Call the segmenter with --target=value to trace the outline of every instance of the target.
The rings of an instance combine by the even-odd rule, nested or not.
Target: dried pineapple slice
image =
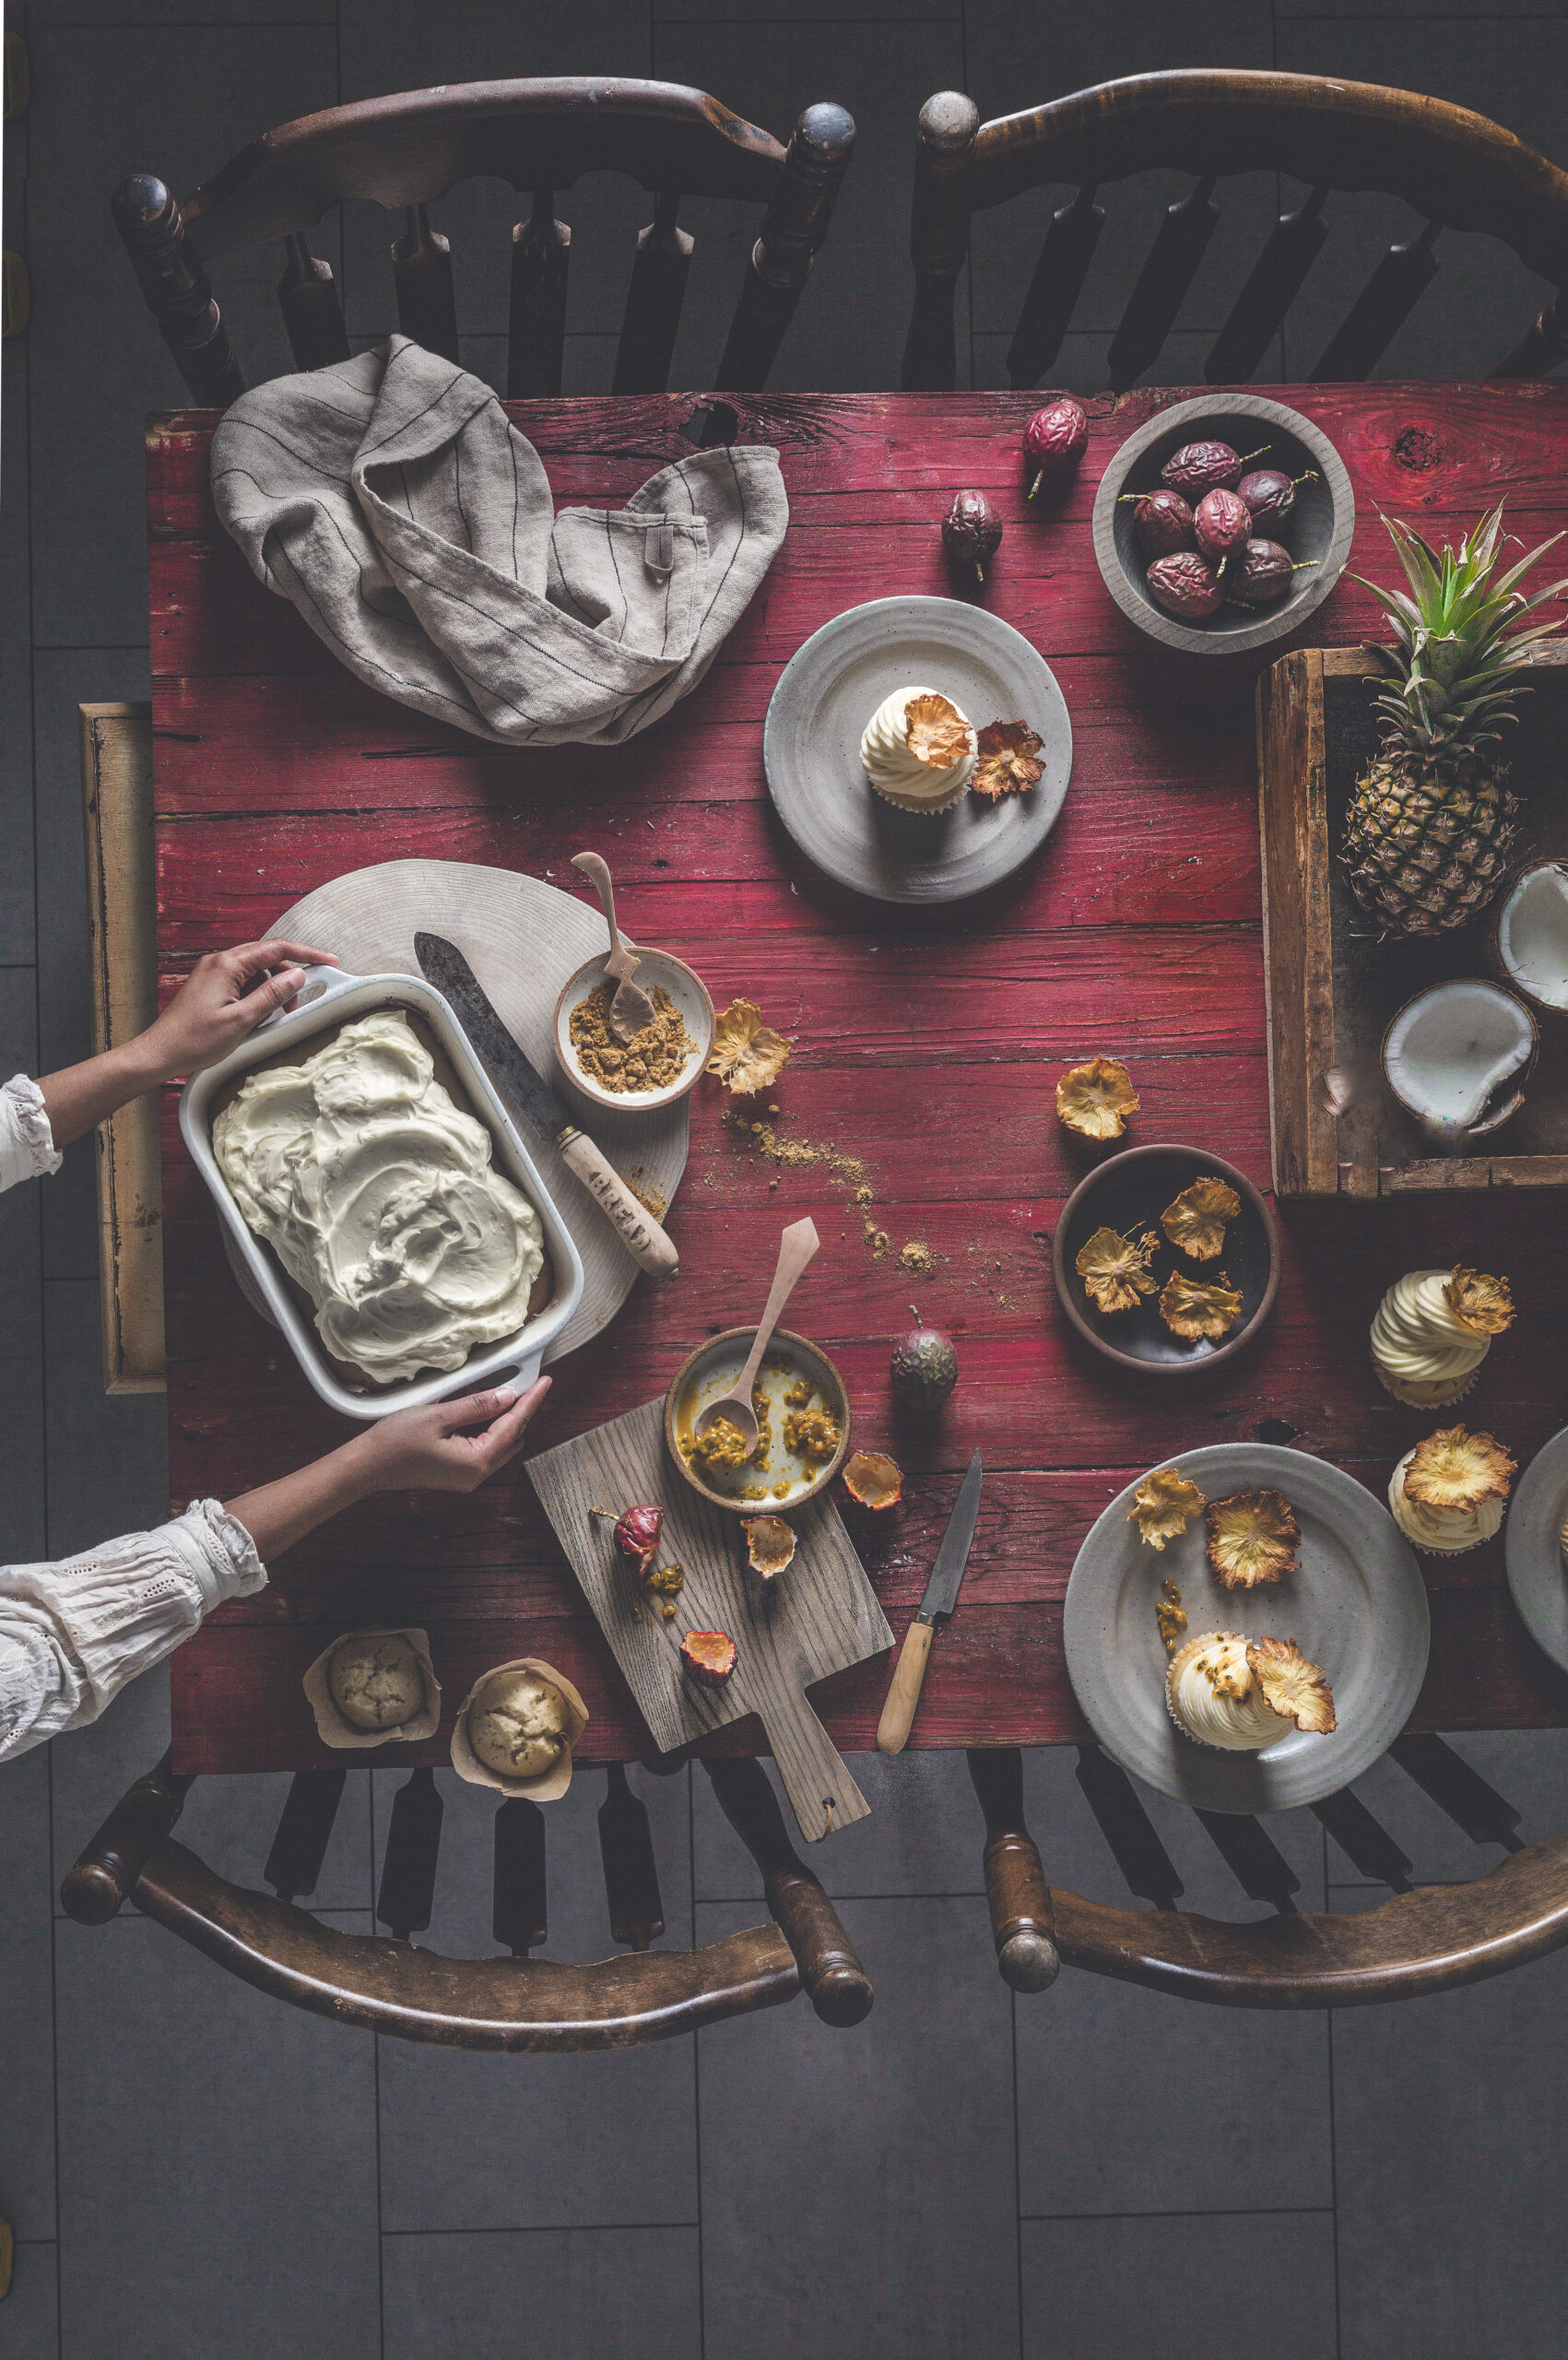
[[[977,741],[978,764],[970,781],[971,791],[996,801],[1008,795],[1032,791],[1043,775],[1044,764],[1039,758],[1043,749],[1042,739],[1025,722],[994,723],[979,730]]]
[[[728,1091],[748,1095],[771,1085],[782,1071],[790,1055],[790,1042],[763,1022],[760,1009],[745,997],[735,1001],[716,1017],[712,1051],[705,1070],[721,1078]]]
[[[1161,1552],[1167,1540],[1181,1536],[1189,1518],[1204,1510],[1206,1495],[1173,1466],[1154,1470],[1145,1477],[1135,1492],[1127,1520],[1136,1523],[1144,1542]]]
[[[1461,1424],[1434,1433],[1416,1447],[1406,1471],[1404,1488],[1407,1497],[1421,1504],[1449,1511],[1471,1512],[1489,1499],[1506,1500],[1517,1467],[1501,1445],[1488,1433],[1468,1433]]]
[[[973,749],[973,741],[968,726],[956,707],[946,698],[935,692],[909,699],[904,707],[908,752],[923,764],[941,773],[950,770]]]
[[[1463,1325],[1477,1333],[1490,1336],[1504,1332],[1512,1324],[1515,1315],[1508,1281],[1456,1265],[1444,1287],[1444,1297],[1450,1310]]]
[[[1173,1245],[1195,1259],[1207,1260],[1217,1258],[1223,1248],[1225,1225],[1238,1217],[1242,1205],[1237,1192],[1214,1175],[1205,1174],[1183,1190],[1161,1215],[1161,1223]]]
[[[1056,1084],[1056,1114],[1064,1127],[1096,1141],[1123,1137],[1127,1117],[1138,1111],[1140,1103],[1126,1068],[1118,1061],[1098,1056],[1066,1071]]]
[[[1147,1266],[1159,1243],[1152,1230],[1138,1240],[1104,1226],[1093,1233],[1075,1257],[1075,1268],[1091,1299],[1102,1312],[1115,1312],[1134,1308],[1140,1298],[1154,1294],[1157,1285]]]
[[[1332,1733],[1337,1728],[1332,1693],[1326,1673],[1303,1656],[1293,1641],[1265,1636],[1247,1644],[1246,1659],[1265,1700],[1273,1710],[1304,1732],[1319,1734]]]
[[[1279,1581],[1287,1572],[1300,1571],[1296,1552],[1301,1538],[1299,1522],[1291,1504],[1278,1490],[1248,1487],[1226,1499],[1207,1505],[1207,1559],[1225,1587],[1241,1590]]]
[[[1211,1281],[1199,1281],[1179,1271],[1173,1272],[1161,1291],[1159,1304],[1160,1315],[1171,1332],[1186,1340],[1221,1339],[1234,1325],[1242,1305],[1242,1292],[1232,1289],[1226,1273],[1221,1269]]]

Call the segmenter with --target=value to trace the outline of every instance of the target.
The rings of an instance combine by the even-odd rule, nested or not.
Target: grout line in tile
[[[697,2221],[690,2219],[638,2221],[575,2221],[548,2224],[488,2224],[384,2230],[380,2233],[382,2240],[470,2236],[548,2236],[589,2231],[610,2234],[635,2231],[669,2231],[701,2226]]]
[[[701,2099],[701,2029],[695,2031],[692,2041],[692,2083],[694,2163],[697,2200],[698,2322],[699,2330],[698,2360],[705,2360],[706,2346],[704,2226]],[[694,1764],[687,1763],[688,1804],[688,1831],[691,1876],[690,1890],[691,1949],[696,1949],[696,1919]]]
[[[1015,2266],[1017,2321],[1020,2360],[1023,2360],[1023,2283],[1021,2181],[1019,2064],[1018,2052],[1018,1992],[1009,1990],[1010,2012],[1013,2154],[1015,2183]]]
[[[1020,2213],[1020,2221],[1032,2224],[1075,2221],[1124,2220],[1179,2220],[1208,2218],[1325,2216],[1333,2212],[1332,2205],[1304,2205],[1261,2207],[1235,2205],[1223,2207],[1147,2210],[1137,2209],[1034,2213]]]

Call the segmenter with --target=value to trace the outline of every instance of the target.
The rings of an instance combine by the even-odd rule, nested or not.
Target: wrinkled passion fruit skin
[[[1000,544],[1004,526],[982,491],[965,489],[957,494],[941,525],[943,546],[949,564],[957,571],[973,573],[978,582],[984,583],[985,565]]]
[[[1025,426],[1022,447],[1024,458],[1032,478],[1026,496],[1032,501],[1043,482],[1059,480],[1075,471],[1086,451],[1089,433],[1088,415],[1082,405],[1070,395],[1062,395],[1035,412]]]
[[[1155,561],[1148,570],[1146,580],[1151,596],[1163,609],[1183,621],[1197,622],[1211,617],[1223,602],[1224,591],[1215,570],[1202,555],[1194,550],[1174,552]]]
[[[1279,542],[1256,537],[1228,569],[1224,590],[1232,603],[1250,608],[1263,608],[1276,605],[1286,596],[1291,585],[1295,566],[1289,551]]]
[[[1224,564],[1245,548],[1254,532],[1252,512],[1237,492],[1220,488],[1205,494],[1194,511],[1194,531],[1198,549],[1223,571]]]
[[[1291,515],[1295,505],[1297,482],[1316,479],[1315,469],[1293,480],[1276,468],[1265,467],[1242,476],[1235,488],[1252,513],[1255,532],[1265,533],[1269,526],[1281,525]]]
[[[1241,477],[1244,461],[1232,445],[1220,441],[1203,441],[1184,445],[1173,454],[1161,470],[1161,481],[1192,502],[1214,489],[1233,489]]]
[[[1139,497],[1133,512],[1134,533],[1143,552],[1151,560],[1178,550],[1195,548],[1193,509],[1178,492],[1162,488]]]
[[[952,1392],[958,1378],[958,1355],[951,1339],[939,1330],[920,1326],[905,1333],[893,1343],[890,1358],[890,1373],[893,1390],[899,1400],[913,1410],[933,1415],[941,1410]]]
[[[638,1504],[624,1511],[616,1522],[613,1537],[617,1551],[636,1567],[639,1575],[645,1575],[659,1544],[665,1512],[661,1506]]]

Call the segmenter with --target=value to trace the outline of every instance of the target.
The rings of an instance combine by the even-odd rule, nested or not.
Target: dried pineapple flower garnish
[[[1097,1056],[1066,1072],[1056,1084],[1056,1110],[1059,1120],[1067,1127],[1087,1138],[1098,1140],[1122,1137],[1127,1116],[1138,1111],[1140,1103],[1126,1068],[1117,1061]]]
[[[1423,1505],[1462,1512],[1473,1511],[1488,1499],[1506,1500],[1517,1467],[1501,1445],[1489,1433],[1469,1434],[1462,1425],[1436,1432],[1418,1446],[1406,1470],[1404,1488],[1408,1498]]]
[[[1212,1175],[1203,1175],[1180,1193],[1161,1215],[1161,1223],[1172,1244],[1193,1258],[1207,1260],[1216,1258],[1223,1248],[1225,1225],[1240,1214],[1240,1197],[1227,1184]]]
[[[1243,1303],[1240,1292],[1232,1290],[1225,1271],[1220,1271],[1212,1281],[1203,1282],[1174,1271],[1166,1281],[1159,1301],[1159,1313],[1171,1332],[1185,1340],[1221,1339],[1234,1324]]]
[[[1044,764],[1039,758],[1043,741],[1026,723],[992,723],[979,731],[977,741],[978,761],[970,782],[971,790],[994,800],[1032,789],[1043,775]]]
[[[744,997],[736,1000],[716,1017],[713,1048],[705,1070],[719,1077],[731,1092],[748,1095],[772,1084],[787,1062],[791,1044],[784,1036],[763,1023],[760,1007]]]
[[[1265,1637],[1247,1643],[1246,1658],[1264,1699],[1272,1709],[1304,1732],[1318,1734],[1333,1733],[1337,1727],[1332,1693],[1325,1672],[1302,1654],[1294,1641]]]
[[[1248,1488],[1222,1501],[1208,1504],[1207,1558],[1225,1588],[1248,1590],[1264,1583],[1278,1583],[1286,1573],[1300,1570],[1296,1552],[1301,1536],[1298,1520],[1289,1502],[1278,1490]]]
[[[1444,1298],[1459,1322],[1479,1334],[1494,1335],[1506,1331],[1515,1316],[1508,1280],[1456,1266],[1444,1287]]]
[[[1116,1312],[1135,1307],[1139,1298],[1153,1294],[1157,1285],[1147,1266],[1159,1243],[1152,1230],[1139,1239],[1123,1235],[1106,1225],[1095,1232],[1079,1250],[1074,1265],[1088,1294],[1102,1312]]]
[[[922,763],[940,772],[952,769],[972,750],[971,732],[957,708],[945,697],[932,693],[910,699],[905,704],[906,741],[910,753]]]
[[[1127,1519],[1136,1523],[1144,1542],[1161,1552],[1167,1540],[1181,1536],[1188,1520],[1205,1507],[1205,1494],[1174,1466],[1151,1471],[1136,1489]]]

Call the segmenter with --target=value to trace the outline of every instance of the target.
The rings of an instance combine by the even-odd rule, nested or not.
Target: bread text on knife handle
[[[569,1125],[558,1134],[557,1144],[564,1161],[608,1216],[633,1257],[652,1277],[673,1278],[678,1268],[678,1254],[671,1239],[615,1171],[592,1138]]]

